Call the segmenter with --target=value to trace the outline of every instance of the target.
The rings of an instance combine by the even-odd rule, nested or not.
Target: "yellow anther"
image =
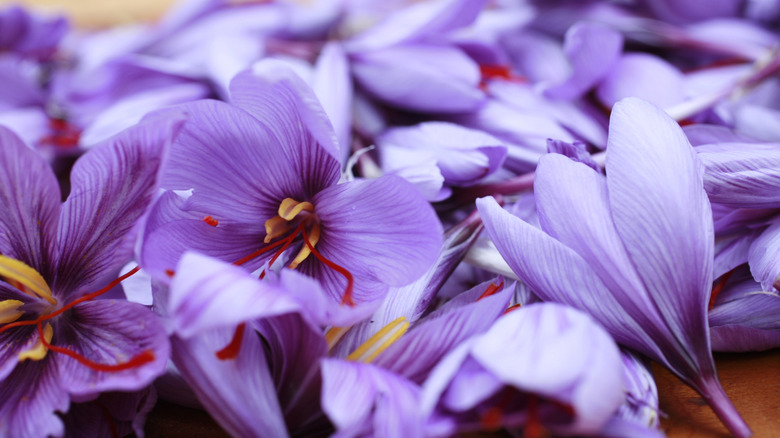
[[[0,324],[5,324],[16,321],[25,312],[18,310],[24,303],[18,300],[4,300],[0,302]]]
[[[50,288],[44,279],[35,269],[20,261],[6,256],[0,255],[0,276],[4,277],[10,283],[16,282],[15,286],[19,287],[21,291],[33,297],[37,296],[46,299],[51,305],[56,305],[57,301],[52,295]]]
[[[314,206],[309,202],[305,201],[299,202],[291,198],[285,198],[280,204],[278,211],[278,215],[285,220],[290,221],[296,217],[301,211],[306,211],[310,212],[314,211]]]
[[[361,345],[347,357],[348,360],[359,361],[369,363],[378,355],[389,347],[403,335],[407,330],[409,326],[409,322],[402,316],[393,321],[387,325]]]
[[[39,338],[33,347],[19,353],[18,357],[19,361],[30,360],[37,361],[42,360],[46,356],[48,349]],[[50,324],[46,324],[43,329],[43,332],[46,343],[50,344],[53,336],[53,329]]]
[[[290,269],[294,269],[309,256],[312,252],[308,245],[304,242],[301,248],[296,256],[289,266]],[[305,235],[312,248],[317,244],[321,234],[321,229],[318,223],[314,223],[309,232]]]
[[[266,221],[265,224],[266,235],[264,239],[264,243],[270,243],[272,240],[285,234],[290,228],[289,224],[286,220],[279,216],[274,216]]]
[[[328,351],[332,350],[339,341],[349,330],[351,326],[346,327],[332,327],[326,331],[325,335],[325,339],[327,344]]]

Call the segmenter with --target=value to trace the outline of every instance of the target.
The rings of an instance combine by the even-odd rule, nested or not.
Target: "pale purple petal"
[[[779,290],[780,282],[777,277],[780,277],[780,219],[776,219],[772,224],[753,240],[748,253],[748,260],[753,277],[760,283],[763,290],[768,291],[772,291],[774,287]]]
[[[10,129],[0,126],[0,198],[0,253],[19,260],[38,270],[45,276],[51,273],[52,255],[57,220],[60,209],[60,189],[54,174],[45,160],[21,141]]]
[[[691,356],[700,372],[713,366],[709,350],[706,328],[706,306],[712,282],[713,256],[713,228],[711,208],[702,184],[703,167],[678,124],[661,110],[639,99],[627,98],[615,105],[611,116],[607,163],[607,184],[613,220],[635,269],[674,336]]]
[[[564,44],[564,50],[571,63],[571,74],[566,80],[550,87],[545,90],[545,95],[553,99],[572,100],[580,97],[592,87],[607,74],[618,59],[623,47],[623,39],[621,34],[602,25],[582,22],[571,27],[566,34]]]
[[[349,63],[345,52],[341,45],[331,42],[324,46],[315,66],[312,87],[332,123],[341,149],[339,158],[344,163],[351,152],[352,104],[353,86],[349,70]]]
[[[659,18],[674,23],[682,23],[692,21],[706,20],[718,17],[734,16],[737,15],[741,7],[741,2],[737,0],[716,0],[703,3],[696,0],[646,0],[644,1]]]
[[[440,113],[456,113],[476,110],[485,101],[485,95],[478,87],[480,80],[480,72],[476,63],[459,50],[448,46],[416,44],[389,48],[352,56],[352,72],[356,80],[366,92],[384,102],[400,108],[414,111]]]
[[[98,438],[112,435],[113,430],[121,436],[125,436],[134,432],[140,438],[144,437],[144,427],[147,415],[151,411],[157,400],[156,392],[153,387],[148,387],[139,391],[131,392],[107,392],[92,400],[72,404],[64,418],[67,437],[82,438]]]
[[[181,119],[172,117],[152,120],[130,128],[84,156],[77,162],[71,173],[71,193],[62,208],[57,236],[59,257],[54,285],[67,293],[92,284],[108,271],[118,269],[130,259],[135,245],[136,227],[156,193],[158,178],[165,152],[181,125]]]
[[[780,143],[719,143],[695,147],[699,157],[705,166],[704,187],[712,202],[734,207],[763,208],[775,208],[780,206],[780,160]]]
[[[336,436],[349,437],[368,435],[378,437],[423,437],[423,417],[419,408],[419,387],[406,379],[373,365],[325,358],[322,362],[323,387],[322,398],[322,407],[337,428]]]
[[[145,307],[137,304],[118,300],[95,300],[79,304],[72,309],[67,319],[58,321],[54,326],[53,344],[57,346],[67,348],[94,362],[107,365],[113,365],[125,362],[145,351],[154,354],[151,361],[127,370],[107,372],[94,370],[65,355],[49,352],[56,356],[62,386],[72,395],[84,395],[113,390],[124,391],[134,391],[148,385],[157,377],[163,373],[170,354],[170,347],[165,329],[157,316]]]
[[[55,411],[66,412],[69,405],[68,394],[60,384],[56,360],[50,352],[42,361],[27,361],[16,367],[14,371],[0,383],[0,415],[4,420],[0,425],[0,435],[11,437],[36,436],[52,436],[59,437],[64,434],[64,425]]]
[[[618,101],[624,98],[633,96],[641,98],[663,108],[668,108],[683,101],[685,97],[684,82],[684,76],[676,67],[660,58],[646,53],[629,53],[620,58],[598,87],[596,93],[600,101],[605,107],[610,108]]]

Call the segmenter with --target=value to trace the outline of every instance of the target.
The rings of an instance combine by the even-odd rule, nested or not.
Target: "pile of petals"
[[[700,394],[734,437],[752,435],[718,381],[712,351],[758,351],[780,347],[780,1],[361,0],[264,1],[194,0],[180,4],[157,22],[90,31],[71,27],[66,18],[10,7],[0,10],[0,378],[0,437],[143,436],[146,418],[159,399],[206,411],[232,437],[445,437],[487,433],[540,436],[658,437],[660,412],[650,361],[660,364]]]

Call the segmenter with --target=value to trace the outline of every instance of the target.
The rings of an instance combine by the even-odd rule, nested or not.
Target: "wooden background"
[[[722,385],[739,411],[758,437],[780,437],[780,349],[768,352],[744,354],[716,354],[716,362]],[[720,438],[729,436],[726,430],[720,423],[701,397],[661,367],[654,366],[659,388],[662,428],[671,438]],[[77,25],[83,28],[98,28],[144,20],[153,20],[161,15],[173,4],[174,0],[24,0],[15,2],[50,11],[66,12]],[[147,436],[155,438],[206,436],[226,436],[205,413],[165,403],[161,403],[151,415],[147,424]],[[0,4],[11,4],[6,0],[0,0]]]

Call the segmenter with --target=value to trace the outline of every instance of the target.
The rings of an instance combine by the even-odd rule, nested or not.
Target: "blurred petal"
[[[775,208],[780,206],[780,143],[719,143],[696,147],[696,152],[706,168],[704,186],[711,201],[734,207],[763,208]]]
[[[778,279],[780,276],[780,218],[774,221],[771,225],[753,240],[748,253],[748,260],[753,277],[760,283],[763,290],[767,291],[780,290]]]
[[[63,423],[55,411],[66,412],[69,405],[68,394],[60,384],[54,356],[50,354],[41,361],[26,361],[17,366],[14,371],[0,383],[0,415],[4,420],[0,425],[0,435],[11,437],[38,436],[61,436],[65,433]]]
[[[605,107],[610,108],[621,99],[632,96],[641,98],[663,108],[667,108],[679,103],[684,100],[684,78],[682,73],[671,64],[658,57],[643,53],[632,53],[622,56],[598,87],[596,93],[600,101]]]

